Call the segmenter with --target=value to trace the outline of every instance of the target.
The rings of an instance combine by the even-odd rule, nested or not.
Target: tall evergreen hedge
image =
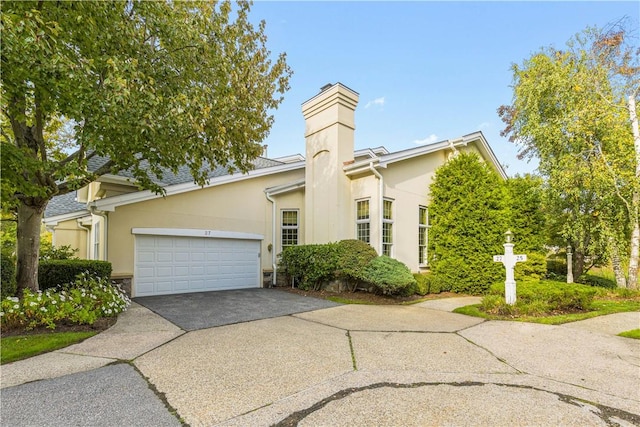
[[[430,223],[430,242],[432,258],[430,262],[434,277],[441,289],[474,294],[485,293],[491,284],[504,279],[504,269],[502,264],[493,262],[493,255],[503,253],[504,234],[507,228],[507,215],[504,183],[500,177],[474,154],[461,153],[436,171],[435,179],[431,186]]]
[[[111,262],[94,260],[72,259],[65,259],[63,260],[41,260],[38,267],[38,280],[40,290],[44,290],[49,288],[53,288],[74,282],[78,274],[86,272],[93,276],[109,280],[112,270]]]

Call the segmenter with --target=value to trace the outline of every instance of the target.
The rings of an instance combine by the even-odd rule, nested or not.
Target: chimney
[[[352,203],[349,178],[344,175],[343,168],[344,163],[353,160],[354,146],[355,112],[359,97],[357,93],[340,83],[324,85],[319,94],[302,104],[302,111],[305,121],[306,159],[305,182],[305,243],[310,244],[325,243],[349,238],[353,233],[349,226]]]

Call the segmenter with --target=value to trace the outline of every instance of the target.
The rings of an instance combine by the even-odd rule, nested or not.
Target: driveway
[[[186,331],[190,331],[232,324],[276,317],[337,306],[337,304],[327,300],[306,297],[280,290],[265,288],[250,289],[204,292],[134,298],[135,302],[142,305]]]
[[[411,306],[370,306],[344,305],[187,332],[135,302],[114,327],[80,344],[2,367],[1,424],[16,426],[111,425],[286,426],[342,425],[346,426],[477,425],[595,426],[640,425],[640,341],[611,335],[616,331],[640,327],[640,313],[636,313],[572,327],[483,320],[452,313],[448,310],[471,301],[452,299],[446,302],[426,302]]]

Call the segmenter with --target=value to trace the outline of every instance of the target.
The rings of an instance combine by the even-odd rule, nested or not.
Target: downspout
[[[276,215],[277,213],[276,202],[271,196],[268,191],[265,190],[265,195],[268,201],[272,203],[272,248],[271,252],[272,262],[272,271],[273,269],[272,278],[272,282],[271,286],[274,287],[276,284],[277,273],[276,262]]]
[[[90,211],[92,215],[95,215],[103,218],[104,220],[104,228],[103,232],[105,237],[104,240],[104,260],[108,260],[108,218],[107,214],[103,211],[99,211],[94,205],[90,206]]]
[[[78,219],[77,222],[78,227],[86,231],[87,235],[86,240],[86,259],[91,259],[90,252],[91,247],[90,242],[90,236],[91,230],[87,227],[83,225],[82,224],[80,219]]]
[[[375,169],[372,161],[369,164],[369,170],[378,178],[379,184],[379,240],[378,251],[379,255],[382,255],[383,247],[383,235],[382,237],[383,229],[383,211],[384,207],[383,198],[383,193],[384,183],[382,175]]]

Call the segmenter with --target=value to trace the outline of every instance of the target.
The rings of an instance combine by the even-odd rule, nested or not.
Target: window
[[[93,227],[94,227],[94,231],[93,252],[93,259],[95,260],[99,260],[100,258],[100,251],[99,253],[100,245],[100,222],[96,222]]]
[[[392,252],[393,240],[393,228],[392,201],[384,199],[383,204],[383,213],[382,246],[382,253],[387,256],[391,256]]]
[[[428,255],[427,251],[428,237],[428,209],[423,206],[419,206],[419,216],[418,239],[418,245],[419,265],[428,265]]]
[[[298,232],[299,228],[298,217],[298,210],[282,210],[282,216],[281,239],[282,248],[289,246],[298,245]]]
[[[370,243],[370,219],[369,204],[369,200],[360,200],[356,202],[356,238],[367,243]]]

